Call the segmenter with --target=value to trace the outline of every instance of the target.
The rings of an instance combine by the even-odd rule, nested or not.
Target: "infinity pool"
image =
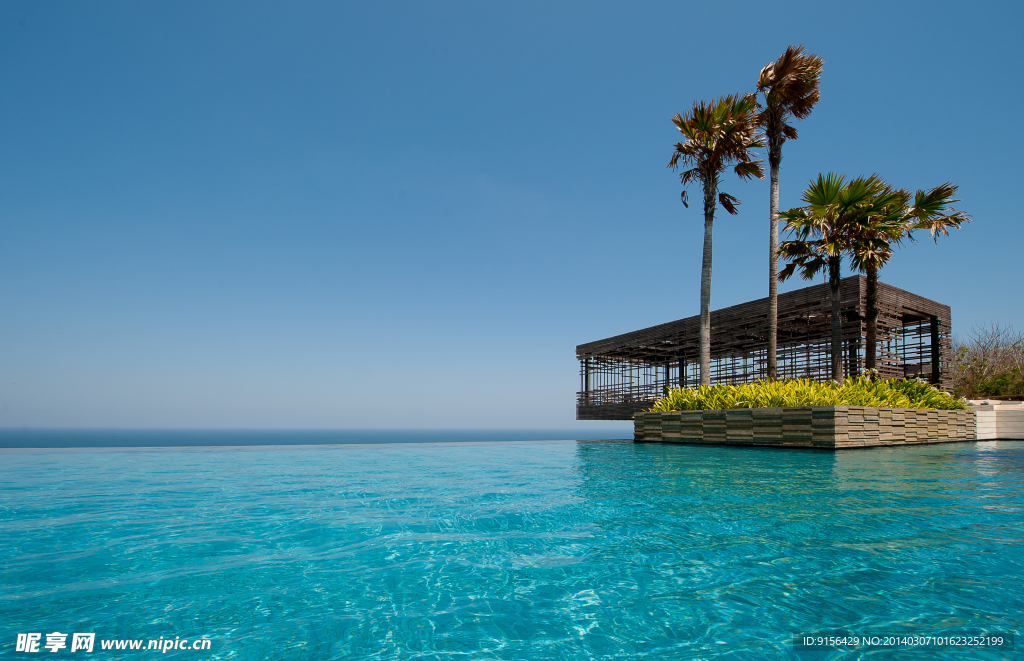
[[[1024,658],[1024,638],[1013,651],[793,651],[794,634],[828,631],[924,634],[1024,631],[1024,442],[986,442],[839,452],[595,442],[525,442],[110,450],[0,450],[0,549],[4,550],[0,608],[3,654],[28,658],[135,659],[159,657],[237,659],[689,659]],[[28,632],[96,633],[93,654],[64,650],[18,655],[15,636]],[[210,638],[210,651],[100,650],[100,639],[161,639]]]

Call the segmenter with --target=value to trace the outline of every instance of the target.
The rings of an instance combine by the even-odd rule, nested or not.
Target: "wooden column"
[[[590,376],[590,357],[584,359],[583,380],[583,396],[585,404],[589,404]]]

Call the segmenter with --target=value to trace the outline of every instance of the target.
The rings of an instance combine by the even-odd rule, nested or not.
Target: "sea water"
[[[793,636],[817,633],[955,635],[1024,631],[1024,442],[982,442],[835,452],[603,442],[552,441],[274,447],[191,447],[134,449],[0,450],[1,653],[10,658],[189,659],[529,659],[1022,658],[1024,638],[1011,651],[874,649],[797,652]],[[209,641],[209,650],[100,650],[101,641]],[[95,651],[70,653],[72,636],[54,653],[42,647],[50,633],[94,632]],[[39,653],[16,652],[17,634],[41,633]]]

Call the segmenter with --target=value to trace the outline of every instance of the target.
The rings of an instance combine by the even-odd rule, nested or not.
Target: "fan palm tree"
[[[753,159],[752,150],[763,146],[754,121],[755,100],[753,94],[744,96],[734,94],[721,97],[708,103],[701,101],[685,114],[677,114],[671,119],[686,140],[676,144],[669,166],[676,172],[680,166],[689,167],[679,174],[684,188],[680,196],[684,206],[688,207],[687,187],[694,182],[701,182],[704,195],[704,234],[700,302],[700,323],[699,344],[701,385],[710,385],[710,300],[712,261],[712,230],[716,205],[720,204],[729,213],[735,215],[739,199],[718,190],[722,174],[730,165],[740,178],[765,177],[761,162]]]
[[[849,234],[848,245],[852,266],[866,274],[866,351],[865,368],[872,371],[877,369],[878,270],[887,264],[891,258],[895,247],[901,244],[904,238],[912,239],[915,231],[928,229],[936,244],[939,236],[946,236],[950,228],[959,228],[971,219],[968,215],[950,206],[959,200],[952,199],[959,187],[948,182],[927,190],[918,190],[911,201],[911,194],[905,189],[894,189],[880,179],[882,186],[871,203],[865,206],[862,214],[854,218],[848,229]]]
[[[803,193],[804,206],[792,208],[779,216],[786,221],[786,231],[793,233],[796,238],[780,243],[779,255],[791,261],[777,276],[783,282],[798,271],[804,279],[813,279],[820,271],[827,270],[830,291],[831,313],[831,379],[839,383],[843,382],[842,363],[842,338],[840,288],[842,258],[851,246],[850,232],[857,219],[865,214],[878,213],[877,205],[886,183],[875,176],[847,181],[843,175],[831,174],[818,176]]]
[[[864,212],[853,218],[848,228],[848,246],[852,266],[867,275],[866,300],[866,352],[865,367],[872,376],[876,368],[878,301],[877,295],[878,271],[891,259],[895,247],[907,236],[906,211],[910,194],[904,190],[892,188],[880,179],[881,186],[872,204],[865,207]]]
[[[819,99],[819,82],[824,60],[818,56],[804,53],[803,46],[790,46],[778,60],[765,66],[760,73],[757,90],[764,98],[764,105],[759,105],[755,120],[764,130],[768,145],[768,159],[770,167],[770,248],[769,271],[769,323],[767,361],[768,378],[777,379],[777,324],[778,306],[777,277],[778,267],[779,171],[782,158],[781,146],[787,139],[796,140],[799,132],[788,123],[792,118],[804,120],[809,115]]]

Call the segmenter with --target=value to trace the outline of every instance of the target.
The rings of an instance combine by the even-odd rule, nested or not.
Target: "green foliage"
[[[951,371],[955,395],[971,399],[979,399],[987,397],[1024,394],[1024,333],[1014,332],[1012,328],[1003,328],[997,325],[987,327],[975,327],[965,340],[957,339],[954,344],[954,352]]]
[[[823,383],[802,379],[795,379],[734,385],[722,385],[672,389],[652,407],[651,411],[696,410],[720,410],[724,409],[839,405],[902,408],[964,410],[964,403],[926,383],[914,380],[872,380],[867,377],[847,378],[842,385],[832,382]]]
[[[892,256],[894,248],[919,230],[928,230],[937,243],[938,237],[948,235],[949,228],[959,228],[971,219],[967,214],[952,208],[958,187],[948,182],[927,190],[919,190],[912,196],[909,190],[895,188],[877,175],[846,180],[844,174],[820,174],[802,194],[803,206],[780,213],[780,219],[786,221],[785,229],[796,237],[780,244],[780,255],[791,261],[779,274],[780,281],[784,281],[798,271],[803,278],[811,279],[826,266],[827,257],[848,253],[854,268],[863,272],[884,267]]]

